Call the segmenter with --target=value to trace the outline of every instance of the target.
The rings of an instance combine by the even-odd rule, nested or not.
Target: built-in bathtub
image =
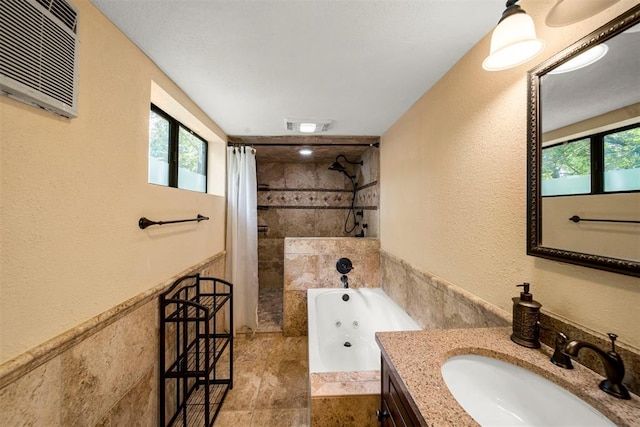
[[[307,289],[308,333],[311,425],[320,425],[348,420],[350,425],[377,425],[374,415],[379,406],[380,392],[380,352],[375,340],[375,333],[385,331],[416,330],[422,329],[413,320],[379,288],[339,289],[335,288]]]

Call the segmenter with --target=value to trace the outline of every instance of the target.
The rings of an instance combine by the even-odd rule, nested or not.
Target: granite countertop
[[[622,400],[609,395],[600,390],[598,386],[603,377],[575,362],[573,370],[563,369],[552,364],[549,359],[553,351],[544,344],[541,349],[531,349],[520,346],[510,340],[511,328],[475,328],[471,329],[439,329],[402,332],[376,332],[376,339],[381,349],[382,354],[400,380],[400,384],[414,410],[425,426],[445,426],[478,425],[461,407],[448,389],[441,375],[441,367],[445,360],[455,355],[464,354],[475,354],[493,357],[528,369],[554,382],[573,393],[597,409],[619,426],[638,426],[640,418],[640,396],[631,393],[631,400]]]

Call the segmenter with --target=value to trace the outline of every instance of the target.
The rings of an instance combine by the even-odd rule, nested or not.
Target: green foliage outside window
[[[204,175],[205,173],[204,153],[206,153],[204,142],[198,137],[192,134],[182,127],[179,128],[179,167],[184,168],[196,173]]]
[[[640,126],[636,125],[625,129],[599,133],[587,136],[582,139],[543,148],[541,166],[542,195],[545,196],[615,192],[640,190]]]
[[[149,139],[149,156],[155,159],[168,163],[169,159],[168,148],[169,150],[169,122],[163,117],[153,111],[150,111],[149,121],[150,119],[149,132],[150,132]]]
[[[543,149],[542,154],[542,180],[559,178],[576,175],[589,175],[591,168],[590,143],[590,139],[583,139],[581,140],[562,144]]]
[[[640,168],[640,127],[631,129],[606,135],[604,139],[605,171],[628,169],[635,169]]]
[[[179,122],[156,107],[152,105],[149,117],[149,161],[148,182],[150,183],[202,192],[206,192],[207,168],[207,142],[189,130]]]

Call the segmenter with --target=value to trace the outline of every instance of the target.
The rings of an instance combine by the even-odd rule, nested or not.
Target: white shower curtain
[[[234,285],[234,329],[233,334],[248,327],[255,332],[257,327],[258,281],[257,232],[257,184],[255,150],[248,147],[227,147],[227,154],[227,263],[227,277]]]

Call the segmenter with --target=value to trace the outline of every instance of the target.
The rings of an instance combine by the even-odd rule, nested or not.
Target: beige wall
[[[575,215],[588,219],[635,219],[640,212],[640,193],[615,193],[592,195],[581,195],[546,197],[542,201],[541,206],[542,226],[542,240],[543,246],[572,251],[625,259],[640,260],[640,228],[638,224],[627,223],[583,222],[577,223],[567,220]]]
[[[74,119],[64,119],[0,96],[1,185],[0,189],[1,249],[0,362],[5,361],[154,286],[188,267],[224,250],[225,197],[151,185],[147,183],[148,123],[151,84],[153,80],[219,137],[210,143],[211,151],[224,153],[225,133],[201,111],[137,48],[86,0],[73,0],[80,12],[79,91],[79,116]],[[162,220],[194,217],[197,212],[210,217],[210,221],[139,230],[137,222],[141,216]],[[214,173],[224,181],[224,168]]]
[[[620,336],[619,341],[640,348],[640,279],[527,256],[526,249],[526,71],[637,3],[633,0],[623,0],[592,18],[565,27],[551,28],[544,25],[545,16],[556,1],[522,1],[522,7],[534,17],[539,36],[548,43],[541,56],[522,66],[502,72],[486,72],[480,67],[489,50],[489,35],[482,40],[383,135],[381,143],[380,236],[383,250],[454,284],[503,309],[511,311],[512,297],[520,292],[513,286],[524,281],[530,281],[535,298],[543,304],[543,309],[601,333],[612,331]]]

